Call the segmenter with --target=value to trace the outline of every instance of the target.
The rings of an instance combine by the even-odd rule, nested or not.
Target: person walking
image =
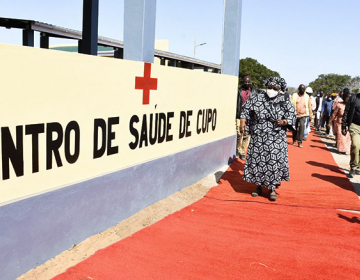
[[[251,136],[240,132],[239,126],[240,124],[240,116],[242,109],[248,98],[258,93],[257,89],[253,88],[252,86],[251,79],[248,75],[243,78],[243,83],[241,87],[240,87],[238,91],[237,102],[236,123],[237,137],[237,149],[236,153],[238,157],[239,156],[241,160],[245,160],[245,153]]]
[[[315,118],[314,119],[314,124],[315,130],[319,130],[320,128],[320,120],[321,120],[320,116],[322,107],[323,99],[323,91],[319,91],[315,99],[315,103],[316,103],[314,111]]]
[[[339,94],[337,94],[333,102],[332,111],[332,113],[330,119],[331,121],[331,118],[334,114],[335,108],[336,108],[338,103],[340,102],[340,103],[344,101],[342,98],[343,98],[343,91],[340,91]],[[335,122],[330,122],[329,120],[330,126],[330,131],[332,127],[333,133],[333,134],[335,137],[335,142],[338,142],[337,141],[337,139],[338,131],[340,135],[341,133],[341,125],[339,130],[338,127],[335,127]],[[335,148],[337,144],[335,143]],[[335,121],[335,117],[334,115],[334,119]]]
[[[349,131],[351,139],[350,158],[350,168],[349,177],[352,178],[356,175],[360,175],[360,93],[351,96],[349,100],[346,104],[342,120],[342,135],[346,136]],[[344,95],[346,90],[344,89]]]
[[[332,111],[333,100],[332,96],[328,96],[324,102],[322,108],[320,117],[323,118],[322,122],[322,127],[325,126],[326,126],[326,134],[329,135],[330,130],[330,126],[328,126],[330,118]]]
[[[336,143],[337,151],[341,153],[349,154],[350,152],[350,147],[351,139],[349,134],[343,135],[342,136],[341,129],[341,124],[345,109],[346,103],[349,101],[350,97],[350,93],[348,89],[347,88],[347,92],[346,89],[343,94],[343,98],[338,97],[335,106],[334,111],[331,117],[330,118],[328,126],[330,127],[333,121],[334,123],[333,127],[334,127],[333,131],[336,137]]]
[[[296,109],[296,114],[297,116],[295,126],[296,131],[293,131],[293,145],[296,146],[296,142],[298,142],[298,146],[301,148],[303,147],[302,142],[303,140],[305,127],[306,119],[312,114],[310,98],[308,94],[305,94],[305,85],[301,84],[300,84],[298,88],[298,92],[293,94],[292,97],[292,102]]]
[[[289,98],[280,93],[280,90],[284,91],[286,87],[286,83],[283,78],[275,77],[269,77],[264,83],[266,87],[266,92],[251,96],[245,104],[241,113],[240,126],[240,133],[250,133],[251,137],[245,163],[243,179],[248,182],[255,184],[257,187],[251,195],[254,197],[261,195],[263,187],[269,189],[269,199],[274,202],[277,198],[276,187],[280,185],[282,181],[289,181],[288,149],[286,136],[287,128],[294,126],[296,119],[295,109]]]
[[[343,91],[340,91],[339,94],[337,94],[334,100],[332,110],[334,111],[335,108],[338,102],[343,102]]]
[[[310,132],[311,131],[310,124],[311,119],[312,115],[311,113],[306,119],[304,133],[303,139],[301,140],[305,141],[307,140],[307,136]],[[310,99],[311,109],[312,112],[314,110],[316,105],[315,98],[312,96],[313,92],[312,88],[311,87],[307,87],[305,90],[306,94],[308,94]]]

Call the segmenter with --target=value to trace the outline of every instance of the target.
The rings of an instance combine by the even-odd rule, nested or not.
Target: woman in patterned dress
[[[334,111],[329,121],[328,128],[334,120],[334,133],[336,133],[336,145],[338,152],[348,154],[350,153],[351,141],[350,135],[348,132],[345,137],[341,132],[341,124],[346,104],[350,98],[350,93],[348,89],[346,88],[343,93],[343,98],[337,102],[337,103],[334,108]]]
[[[280,93],[280,90],[284,91],[286,88],[286,83],[283,78],[275,77],[270,77],[265,81],[266,91],[249,98],[242,110],[240,124],[240,130],[251,134],[251,138],[245,163],[243,179],[248,182],[256,184],[258,188],[251,194],[254,197],[261,195],[263,186],[269,190],[269,199],[273,201],[277,199],[276,187],[282,181],[289,181],[288,149],[286,136],[287,128],[295,129],[296,115],[295,109],[289,98]],[[246,127],[246,120],[248,120],[248,127]]]

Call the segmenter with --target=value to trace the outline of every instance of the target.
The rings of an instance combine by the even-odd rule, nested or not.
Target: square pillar
[[[177,60],[171,59],[173,60],[169,60],[168,66],[177,67]]]
[[[24,29],[22,33],[23,37],[23,46],[27,46],[34,47],[34,30],[26,29]]]
[[[99,4],[99,0],[83,0],[83,15],[82,38],[82,42],[81,49],[79,49],[79,52],[92,55],[97,55],[98,39],[98,18]]]
[[[49,47],[49,36],[47,34],[43,33],[41,33],[40,36],[40,48],[43,48],[48,49]]]
[[[114,58],[123,59],[123,55],[124,51],[123,53],[123,48],[114,48]]]
[[[232,75],[237,76],[239,75],[239,69],[240,47],[241,23],[242,0],[225,0],[224,7],[224,17],[223,32],[222,55],[222,74]]]
[[[82,44],[83,46],[82,40],[78,40],[78,53],[82,53]]]
[[[156,0],[124,0],[124,59],[153,63],[154,61],[155,29],[156,11]]]

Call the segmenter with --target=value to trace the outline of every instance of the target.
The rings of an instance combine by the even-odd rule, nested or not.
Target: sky
[[[360,22],[359,18],[360,6],[360,0],[242,0],[242,8],[240,53],[240,58],[252,57],[270,69],[278,72],[287,82],[289,86],[298,87],[299,83],[307,85],[321,74],[328,74],[333,73],[355,77],[360,75]],[[169,39],[169,51],[186,56],[193,57],[194,51],[195,35],[197,44],[207,43],[196,48],[196,58],[214,63],[221,64],[221,58],[224,0],[157,0],[156,29],[155,39]],[[56,1],[42,0],[27,1],[23,0],[0,0],[0,17],[27,19],[43,22],[80,31],[82,27],[82,6],[83,0],[60,0]],[[123,41],[124,0],[99,0],[99,35]],[[0,26],[0,43],[21,45],[21,31],[16,29],[6,29]],[[50,45],[67,44],[75,44],[77,41],[50,39]],[[39,45],[39,34],[35,33],[35,46]]]

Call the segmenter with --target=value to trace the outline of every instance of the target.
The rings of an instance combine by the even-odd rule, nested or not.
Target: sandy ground
[[[196,183],[148,207],[127,219],[103,232],[90,237],[79,244],[75,244],[70,248],[47,262],[31,270],[16,279],[24,279],[41,280],[50,279],[63,272],[68,268],[73,266],[92,255],[98,250],[106,247],[162,219],[168,215],[180,210],[202,198],[208,191],[211,187],[215,186],[222,175],[228,167],[227,165],[214,173],[208,176]]]
[[[42,280],[49,279],[63,272],[68,268],[73,266],[92,255],[98,250],[106,247],[140,230],[189,205],[202,198],[208,191],[211,187],[215,186],[222,175],[226,170],[228,166],[224,166],[221,170],[209,175],[205,178],[195,184],[185,188],[181,191],[174,194],[146,208],[138,213],[103,232],[90,237],[81,243],[77,244],[52,259],[19,277],[18,279],[27,279]],[[325,135],[321,130],[320,135],[323,141],[333,156],[337,164],[348,174],[349,168],[349,155],[340,154],[336,152],[334,137]],[[360,195],[360,175],[350,179],[359,197]]]

